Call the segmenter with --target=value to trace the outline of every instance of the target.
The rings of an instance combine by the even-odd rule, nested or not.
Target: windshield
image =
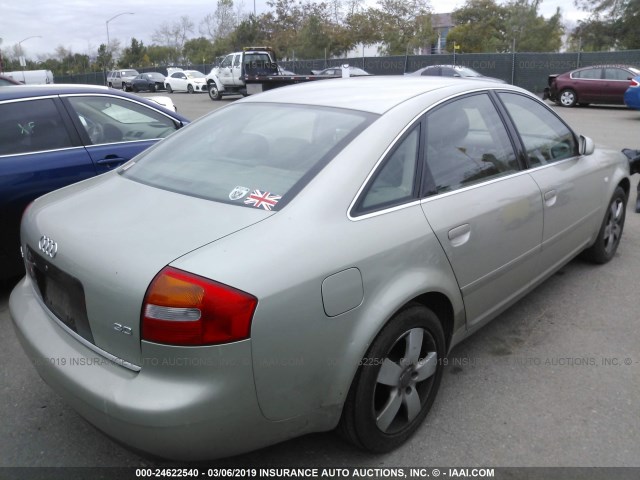
[[[205,78],[205,75],[202,73],[198,71],[184,71],[185,75],[189,78]]]
[[[134,165],[120,171],[123,176],[150,185],[188,195],[250,208],[279,209],[294,197],[322,167],[377,117],[371,113],[340,109],[280,104],[245,103],[232,105],[217,111],[170,137],[139,157]],[[257,197],[272,199],[268,202],[251,201]]]

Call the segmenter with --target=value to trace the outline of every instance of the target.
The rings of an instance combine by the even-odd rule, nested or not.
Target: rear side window
[[[71,147],[72,143],[61,116],[55,104],[53,99],[40,99],[0,104],[0,155],[18,154],[58,149]]]
[[[178,127],[172,119],[152,109],[133,102],[108,96],[80,96],[76,97],[67,97],[92,145],[125,141],[146,140],[163,138],[175,131]]]
[[[143,154],[134,165],[124,172],[124,176],[150,185],[188,195],[248,207],[276,210],[293,198],[315,174],[372,121],[377,117],[372,114],[344,109],[274,104],[244,103],[223,108],[202,119]]]
[[[535,167],[558,161],[578,155],[578,144],[572,131],[557,117],[543,105],[532,99],[519,94],[507,93],[500,93],[499,95],[511,117],[519,133],[525,148],[530,166]]]
[[[519,167],[514,150],[505,127],[492,102],[487,94],[480,94],[466,97],[450,102],[429,113],[427,119],[426,160],[429,174],[427,190],[432,194],[450,191],[483,181],[502,176],[518,171]]]
[[[602,73],[601,68],[596,68],[592,69],[588,69],[572,73],[573,78],[588,79],[601,79]]]
[[[415,198],[417,188],[416,181],[420,142],[420,124],[418,124],[399,142],[385,160],[367,187],[361,199],[356,206],[357,214],[364,214],[376,210],[395,206]]]

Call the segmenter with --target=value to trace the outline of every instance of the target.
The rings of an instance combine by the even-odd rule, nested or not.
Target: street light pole
[[[106,47],[107,53],[110,58],[111,50],[110,46],[109,27],[109,22],[123,15],[134,15],[134,13],[132,12],[122,12],[118,14],[117,14],[106,21],[107,44]],[[106,83],[106,79],[105,77],[105,81]]]
[[[34,35],[36,36],[30,36],[18,42],[18,49],[21,57],[23,57],[23,51],[21,45],[24,42],[30,39],[37,38],[42,38],[42,36],[38,35]],[[26,60],[24,61],[25,65],[22,65],[22,71],[24,72],[26,64]]]

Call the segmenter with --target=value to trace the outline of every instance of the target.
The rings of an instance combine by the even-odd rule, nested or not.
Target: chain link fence
[[[311,74],[311,70],[320,70],[345,64],[362,68],[371,74],[380,75],[402,75],[430,65],[453,64],[470,67],[484,75],[498,78],[536,93],[541,93],[546,86],[549,74],[558,74],[581,67],[600,64],[640,66],[640,50],[605,52],[538,53],[414,55],[402,56],[372,57],[283,61],[279,62],[281,67],[299,74]],[[101,85],[105,85],[105,72],[94,72],[79,75],[57,76],[56,83],[83,83]],[[179,68],[197,70],[207,74],[213,66],[206,64],[198,65],[179,65]],[[166,67],[146,67],[137,69],[140,73],[157,71],[163,74],[167,73]]]

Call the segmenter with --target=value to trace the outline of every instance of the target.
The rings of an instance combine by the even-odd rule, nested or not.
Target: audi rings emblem
[[[43,252],[43,253],[51,258],[53,258],[56,256],[58,247],[57,242],[44,235],[40,239],[38,245],[39,250]]]

